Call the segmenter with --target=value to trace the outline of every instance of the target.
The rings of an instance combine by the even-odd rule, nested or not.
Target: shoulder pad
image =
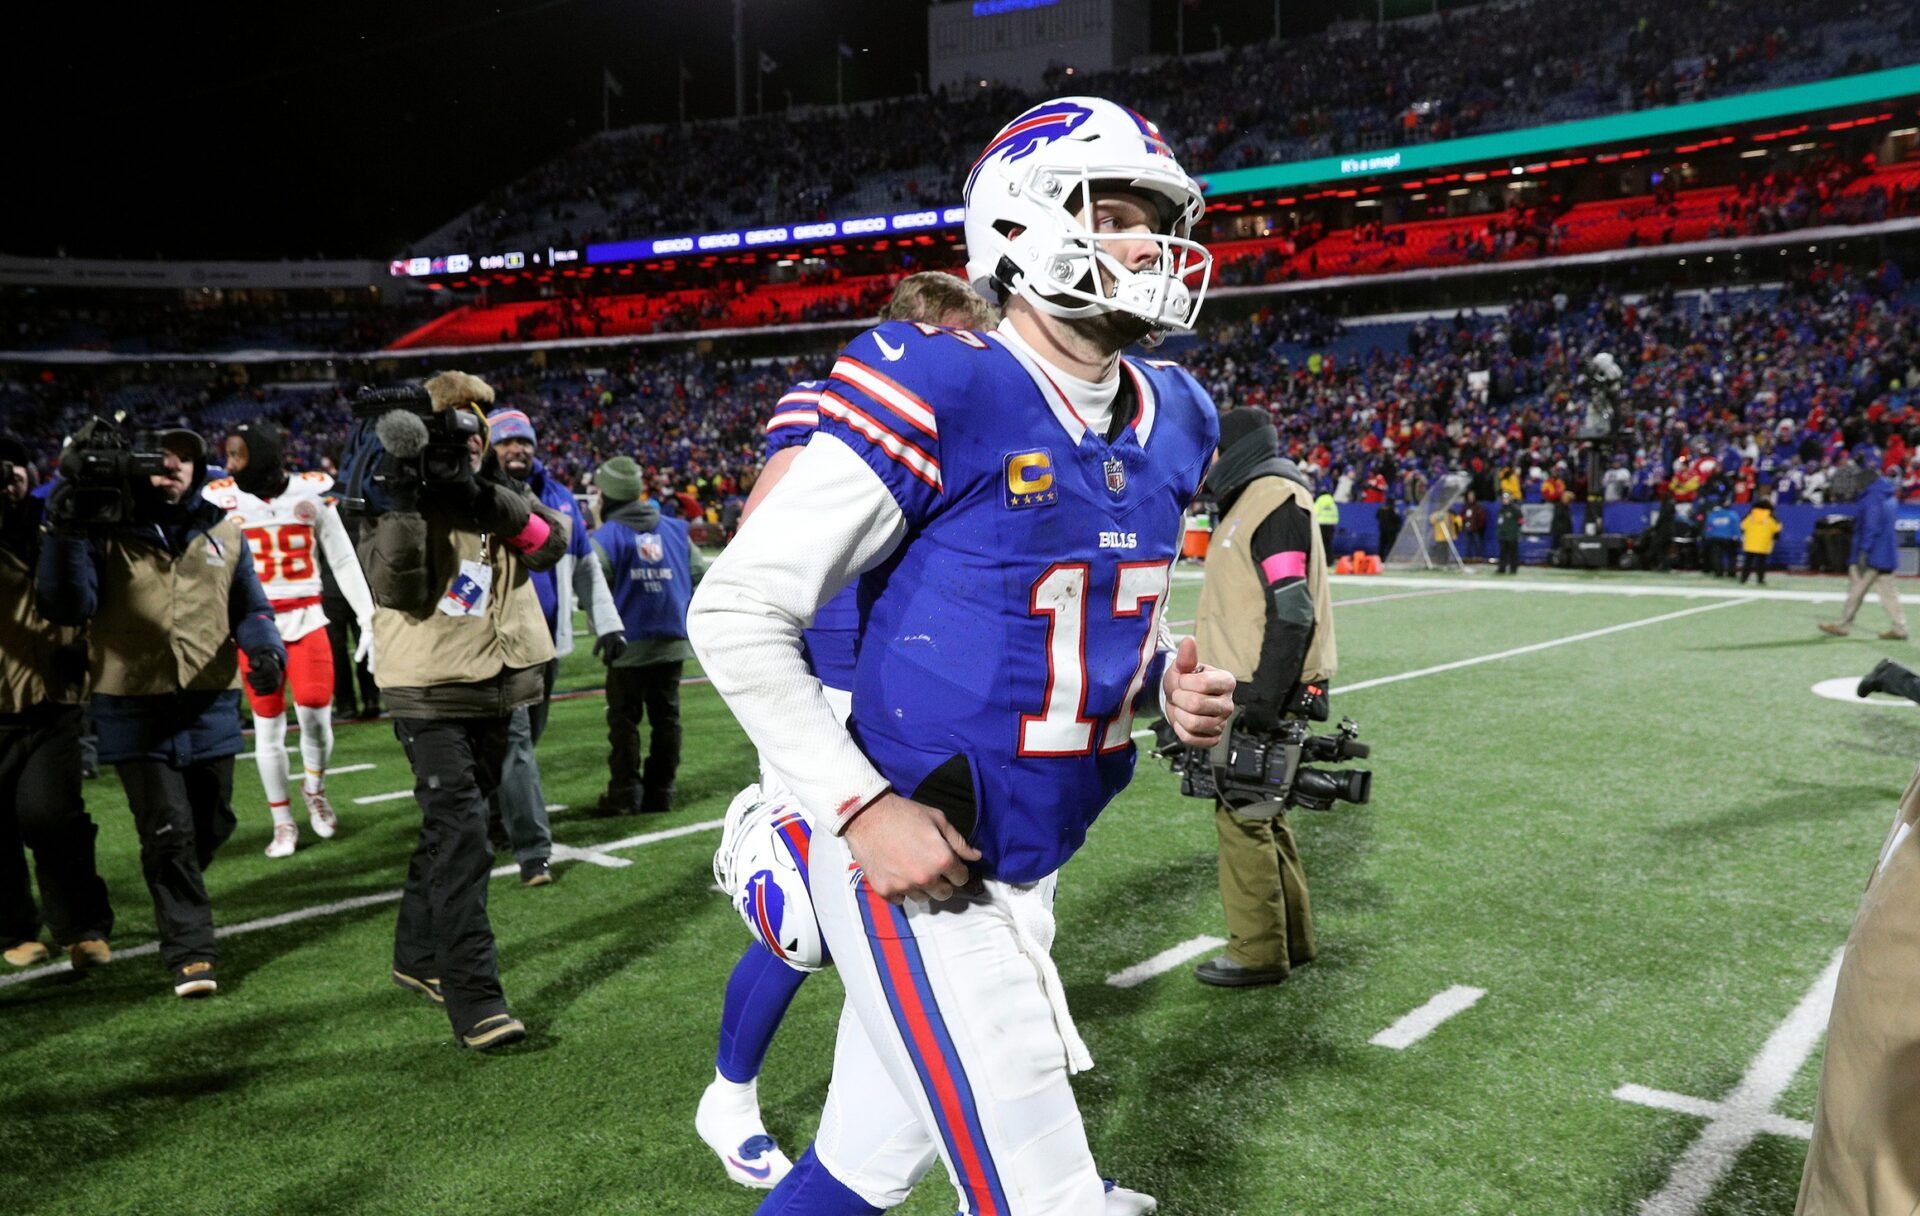
[[[232,477],[228,476],[216,479],[207,483],[202,492],[221,491],[232,489],[235,484]]]
[[[857,337],[845,347],[835,363],[832,378],[825,390],[830,413],[833,399],[849,388],[848,403],[865,410],[869,401],[881,407],[927,439],[938,437],[937,409],[957,409],[973,398],[968,390],[977,375],[996,365],[996,359],[1007,356],[974,332],[945,329],[931,324],[887,321]]]
[[[316,471],[310,471],[298,474],[292,479],[290,484],[298,484],[316,494],[323,494],[334,486],[334,478],[327,473]]]

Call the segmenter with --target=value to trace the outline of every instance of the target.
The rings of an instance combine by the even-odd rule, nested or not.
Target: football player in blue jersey
[[[966,231],[969,279],[1003,301],[1007,319],[989,335],[888,321],[847,346],[819,396],[820,428],[699,589],[690,616],[691,637],[707,671],[781,783],[812,816],[813,910],[847,992],[825,1112],[814,1143],[759,1209],[770,1214],[873,1214],[898,1204],[937,1154],[969,1216],[1093,1216],[1154,1210],[1151,1198],[1114,1189],[1097,1174],[1068,1077],[1090,1066],[1051,957],[1053,880],[1096,816],[1132,776],[1134,712],[1159,702],[1183,743],[1211,747],[1232,713],[1232,675],[1198,665],[1190,639],[1174,652],[1163,620],[1183,514],[1217,446],[1217,414],[1205,391],[1175,364],[1121,355],[1138,340],[1193,328],[1212,260],[1190,236],[1203,200],[1153,124],[1100,98],[1066,98],[1030,109],[996,135],[968,174]],[[857,581],[860,617],[851,720],[841,726],[806,660],[803,631],[821,605]]]
[[[731,973],[725,992],[714,1079],[703,1093],[695,1114],[695,1130],[719,1158],[730,1179],[750,1188],[770,1189],[784,1177],[792,1164],[764,1128],[757,1097],[757,1078],[776,1029],[807,973],[765,945],[749,944]],[[927,323],[954,329],[979,330],[990,328],[998,315],[966,281],[944,272],[919,272],[900,281],[881,319]],[[850,710],[858,611],[851,586],[819,609],[804,635],[806,658],[838,720],[844,722]],[[800,381],[780,397],[766,425],[765,463],[741,515],[743,527],[819,427],[818,403],[826,381]],[[783,801],[776,777],[763,771],[758,796],[735,800],[719,853],[730,857],[738,846],[742,819],[749,810]]]

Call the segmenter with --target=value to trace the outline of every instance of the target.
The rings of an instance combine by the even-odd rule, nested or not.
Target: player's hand
[[[1236,683],[1232,673],[1199,663],[1197,655],[1197,644],[1192,637],[1186,637],[1166,667],[1163,682],[1164,700],[1168,718],[1181,742],[1190,747],[1209,748],[1220,739],[1234,710],[1232,696]]]
[[[859,813],[846,829],[845,838],[854,860],[862,867],[868,884],[881,896],[896,905],[907,898],[946,899],[971,879],[967,863],[982,857],[939,810],[888,792]]]
[[[373,650],[374,644],[372,622],[368,620],[359,623],[359,640],[352,660],[356,665],[364,663],[371,669],[373,665]]]

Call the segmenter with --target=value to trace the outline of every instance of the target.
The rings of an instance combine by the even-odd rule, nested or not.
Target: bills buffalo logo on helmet
[[[1093,114],[1087,107],[1070,102],[1055,102],[1036,107],[1024,113],[1000,131],[971,167],[966,189],[970,194],[982,164],[998,154],[1009,161],[1020,160],[1048,142],[1070,135]]]

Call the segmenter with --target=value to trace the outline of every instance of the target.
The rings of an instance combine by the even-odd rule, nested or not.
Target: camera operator
[[[86,668],[85,644],[79,629],[51,625],[36,612],[34,588],[43,512],[42,500],[33,496],[35,473],[29,450],[16,439],[0,436],[0,938],[7,963],[23,967],[46,961],[50,954],[40,939],[41,918],[32,898],[24,850],[33,851],[47,925],[76,970],[110,961],[108,940],[113,921],[107,890],[95,867],[96,826],[86,812],[81,787],[81,699]]]
[[[1273,733],[1290,714],[1324,722],[1327,716],[1326,685],[1335,673],[1335,642],[1324,547],[1316,527],[1314,497],[1303,475],[1281,456],[1273,423],[1263,408],[1241,408],[1222,414],[1219,454],[1204,484],[1222,506],[1213,532],[1195,624],[1200,660],[1235,675],[1237,711],[1230,731],[1216,748],[1223,758],[1232,733]],[[1216,800],[1220,887],[1230,939],[1225,954],[1198,965],[1195,978],[1210,985],[1238,987],[1278,982],[1316,954],[1309,897],[1294,838],[1279,802],[1240,806]]]
[[[281,687],[287,657],[241,528],[199,494],[206,480],[205,443],[192,431],[170,430],[158,436],[160,453],[112,452],[128,470],[114,496],[122,504],[104,513],[93,507],[101,487],[85,482],[84,464],[108,429],[91,422],[69,444],[61,470],[75,470],[50,496],[37,576],[40,613],[53,624],[90,627],[90,709],[98,731],[100,762],[116,765],[140,837],[142,870],[153,898],[162,959],[173,974],[175,995],[196,998],[217,991],[213,911],[201,874],[236,826],[231,801],[234,758],[243,746],[238,717],[239,650],[251,664],[247,680],[256,693],[267,696]]]
[[[375,602],[375,671],[414,773],[423,823],[409,868],[396,926],[393,980],[445,1007],[457,1038],[466,1047],[483,1050],[522,1040],[526,1028],[507,1011],[486,904],[493,854],[487,835],[488,799],[500,785],[514,712],[544,700],[544,667],[556,654],[530,573],[555,567],[568,547],[567,519],[508,481],[488,443],[485,409],[495,397],[488,383],[467,373],[444,372],[426,381],[430,422],[404,410],[393,410],[378,425],[386,455],[382,475],[392,508],[380,514],[360,550]],[[465,447],[447,459],[448,439]]]

